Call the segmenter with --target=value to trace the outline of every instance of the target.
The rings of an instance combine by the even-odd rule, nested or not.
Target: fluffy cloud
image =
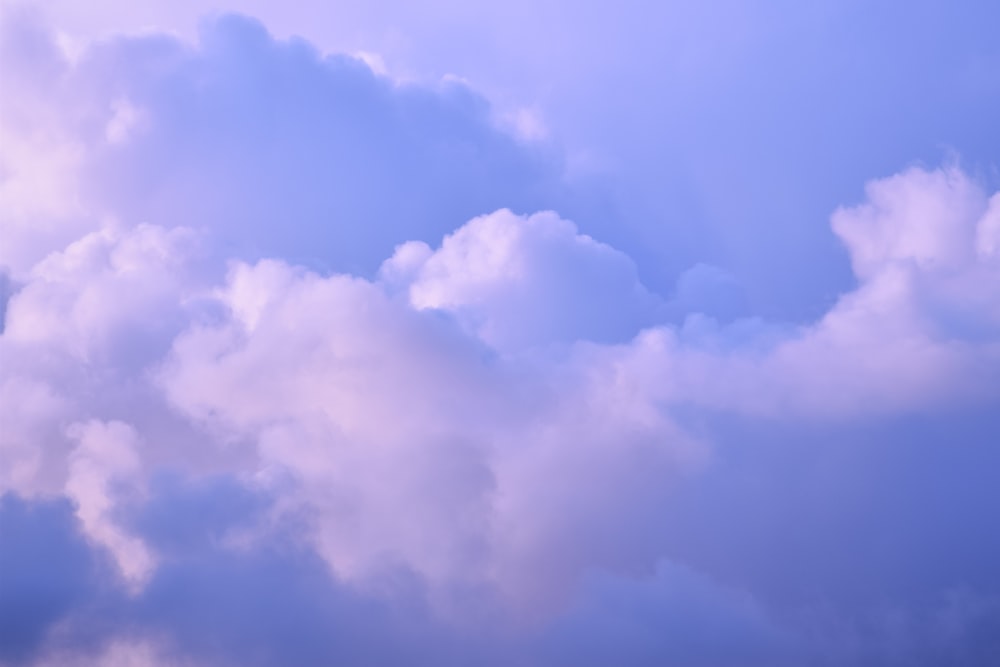
[[[626,342],[640,327],[654,323],[664,306],[640,283],[634,264],[627,256],[586,236],[579,235],[575,226],[549,212],[522,219],[505,209],[473,220],[444,239],[440,249],[433,253],[426,244],[412,243],[401,246],[382,268],[383,280],[405,283],[411,304],[418,309],[436,309],[454,313],[472,333],[495,348],[506,350],[578,340],[605,342]]]
[[[198,283],[196,266],[187,261],[191,234],[183,229],[169,230],[145,226],[128,229],[104,229],[90,233],[34,265],[7,304],[3,334],[0,338],[0,385],[5,396],[0,446],[7,464],[0,474],[0,487],[27,490],[54,490],[61,487],[68,453],[74,445],[66,433],[72,423],[95,419],[145,422],[153,416],[155,401],[147,400],[143,368],[163,357],[176,333],[198,313],[194,285]]]
[[[663,480],[703,458],[695,438],[681,430],[617,368],[617,353],[585,344],[573,344],[553,360],[544,355],[509,355],[468,334],[462,322],[439,316],[465,310],[414,306],[417,280],[406,295],[386,285],[344,276],[322,277],[272,261],[234,266],[219,297],[231,317],[215,326],[199,326],[180,336],[160,376],[167,393],[179,408],[237,439],[256,443],[265,469],[293,474],[309,506],[321,511],[317,537],[321,551],[343,576],[361,576],[371,566],[399,559],[428,579],[448,583],[453,578],[496,583],[520,597],[566,586],[590,561],[629,561],[635,537],[621,531],[616,518],[636,503],[647,503],[660,494]],[[570,233],[557,246],[543,235],[528,252],[510,258],[533,276],[550,265],[544,250],[563,252],[594,242]],[[513,334],[538,331],[537,317],[549,314],[527,305],[500,313]],[[497,218],[511,225],[552,225],[557,231],[570,229],[558,218],[508,219],[503,212]],[[449,277],[476,302],[480,272],[463,286],[460,264]],[[488,307],[507,276],[491,274],[481,292]],[[607,249],[590,257],[594,270],[621,260]],[[508,307],[538,296],[515,285]],[[482,219],[456,232],[456,237],[480,231]],[[538,578],[539,560],[559,569]],[[573,300],[549,304],[573,314]],[[438,252],[448,259],[448,239]],[[590,294],[579,293],[576,302],[583,304]],[[625,297],[635,288],[626,282]]]
[[[956,168],[929,171],[914,169],[868,185],[869,203],[836,211],[831,221],[843,240],[856,269],[857,289],[844,294],[820,320],[807,326],[777,328],[761,322],[745,321],[721,327],[695,314],[680,330],[656,329],[638,339],[636,364],[659,366],[649,390],[665,392],[670,399],[742,412],[772,415],[801,414],[839,418],[919,409],[932,406],[996,400],[997,339],[1000,310],[996,287],[1000,282],[1000,262],[990,248],[998,200]]]
[[[811,324],[791,325],[747,317],[740,283],[721,270],[699,264],[681,277],[671,299],[644,288],[634,261],[553,212],[514,214],[556,206],[564,195],[557,162],[493,128],[482,99],[455,83],[434,89],[389,81],[353,59],[319,54],[303,42],[276,42],[250,20],[227,18],[208,24],[196,46],[162,36],[114,38],[88,48],[71,64],[37,23],[6,23],[19,39],[5,42],[19,99],[2,113],[4,177],[0,187],[5,303],[0,355],[0,615],[0,657],[18,664],[196,665],[318,663],[512,664],[817,663],[830,654],[842,664],[903,663],[925,653],[987,665],[1000,590],[993,567],[1000,543],[976,535],[995,518],[995,493],[981,471],[993,469],[1000,323],[1000,197],[957,168],[912,169],[868,185],[866,203],[834,212],[831,225],[848,252],[858,284]],[[959,490],[935,473],[950,466],[970,488]],[[911,510],[923,513],[927,534],[905,524]],[[861,548],[866,560],[845,555],[838,540]],[[937,426],[916,432],[918,413]]]
[[[111,38],[89,47],[70,63],[45,26],[26,12],[5,12],[5,86],[15,100],[2,114],[4,180],[1,192],[7,239],[0,260],[18,272],[86,230],[85,214],[170,228],[180,225],[209,229],[227,253],[256,258],[274,254],[316,267],[372,273],[397,243],[412,239],[434,240],[472,216],[504,205],[527,210],[556,206],[567,198],[557,154],[543,145],[526,145],[494,126],[488,103],[462,83],[447,80],[435,87],[398,83],[372,72],[363,61],[347,56],[322,54],[302,40],[278,42],[250,18],[227,16],[206,22],[195,45],[162,35]]]
[[[111,551],[121,572],[131,585],[140,585],[155,565],[145,545],[138,539],[125,533],[116,523],[112,513],[115,507],[126,503],[114,497],[116,491],[120,493],[140,473],[141,463],[136,453],[137,437],[135,431],[126,424],[119,422],[103,423],[94,421],[83,424],[73,424],[68,435],[79,443],[70,455],[65,495],[74,502],[84,531],[91,538]]]
[[[29,411],[8,451],[27,455],[15,487],[23,493],[62,486],[73,501],[81,533],[131,581],[137,596],[122,609],[148,601],[154,619],[170,601],[166,586],[177,561],[202,585],[221,576],[192,545],[182,546],[123,516],[123,507],[141,501],[150,471],[167,463],[197,478],[220,464],[270,498],[267,511],[239,531],[219,533],[219,557],[258,560],[279,533],[360,602],[371,597],[392,608],[414,600],[386,583],[402,575],[419,582],[421,614],[445,625],[420,631],[459,639],[464,623],[540,624],[553,638],[511,650],[572,655],[567,637],[600,620],[574,621],[579,592],[593,570],[634,578],[655,570],[672,548],[670,530],[643,529],[712,463],[703,428],[691,421],[691,409],[752,415],[791,412],[804,419],[902,414],[953,399],[960,381],[978,402],[993,400],[983,369],[994,363],[994,343],[938,317],[941,304],[991,303],[991,293],[949,290],[949,281],[993,275],[995,258],[976,250],[992,224],[991,200],[960,172],[912,172],[872,186],[872,192],[910,180],[943,183],[938,198],[979,201],[965,216],[929,219],[974,249],[942,270],[884,252],[881,266],[859,274],[860,285],[814,326],[791,330],[747,322],[724,326],[693,317],[681,329],[656,325],[623,342],[603,342],[591,327],[592,290],[568,288],[560,259],[583,276],[608,276],[605,311],[649,303],[626,258],[550,214],[525,218],[504,211],[469,222],[436,247],[401,245],[375,281],[342,274],[321,275],[277,260],[231,263],[222,283],[188,259],[190,232],[145,226],[121,232],[100,231],[41,262],[10,301],[3,339],[6,383],[36,384],[39,405],[56,412]],[[784,626],[751,603],[743,613],[739,593],[712,593],[705,623],[739,623],[748,643],[736,643],[732,659],[804,650],[784,635],[810,630]],[[897,187],[869,226],[874,230],[907,223],[907,187]],[[837,213],[835,225],[858,225],[845,237],[852,252],[871,257],[861,221],[871,210],[869,205]],[[101,650],[112,659],[156,659],[157,644],[108,639]],[[704,655],[697,644],[650,643],[637,661],[664,655]],[[178,625],[172,641],[201,656],[203,639]],[[188,460],[178,438],[192,433],[209,453]],[[121,394],[87,398],[95,390],[111,391],[123,383],[142,391],[125,402]],[[671,619],[672,610],[637,616],[641,628]],[[610,633],[596,652],[615,651],[621,639]],[[994,309],[976,310],[980,322],[993,322]],[[690,612],[697,601],[664,601]],[[37,434],[47,431],[51,444],[39,451]],[[499,233],[509,244],[485,243]],[[58,421],[77,427],[52,432]],[[523,289],[524,276],[539,290]]]

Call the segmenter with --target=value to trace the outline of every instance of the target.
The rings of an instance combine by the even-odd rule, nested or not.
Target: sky
[[[1000,4],[973,0],[667,1],[345,2],[0,0],[0,665],[15,667],[236,667],[405,665],[526,667],[983,666],[1000,665],[1000,92]]]

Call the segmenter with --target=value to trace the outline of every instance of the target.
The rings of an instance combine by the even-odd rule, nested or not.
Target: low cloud
[[[556,163],[490,125],[483,100],[464,87],[397,86],[351,58],[321,56],[303,42],[276,42],[251,20],[226,18],[207,25],[197,46],[160,36],[109,39],[67,64],[37,24],[19,24],[13,81],[25,95],[3,113],[6,175],[2,183],[5,320],[0,339],[0,616],[0,657],[17,665],[438,664],[891,664],[990,664],[1000,589],[992,564],[1000,544],[981,535],[997,516],[992,480],[1000,337],[1000,197],[958,168],[912,169],[868,184],[865,203],[834,211],[831,224],[849,255],[858,285],[812,323],[791,325],[749,316],[738,279],[707,264],[691,268],[668,297],[644,287],[634,260],[553,211],[562,195]],[[37,155],[50,141],[63,152]]]

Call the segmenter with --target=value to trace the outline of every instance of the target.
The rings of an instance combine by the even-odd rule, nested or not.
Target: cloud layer
[[[4,18],[4,84],[19,95],[0,109],[3,311],[0,356],[0,659],[15,665],[185,666],[314,664],[689,665],[989,664],[998,654],[1000,543],[989,533],[1000,506],[987,471],[1000,461],[995,441],[1000,362],[1000,195],[957,166],[911,169],[868,183],[863,202],[833,211],[830,226],[845,248],[857,284],[812,323],[791,324],[750,316],[738,280],[712,265],[694,265],[667,295],[644,286],[637,262],[556,211],[576,196],[555,146],[516,138],[495,124],[487,101],[459,82],[432,87],[394,82],[353,58],[323,55],[302,41],[277,41],[252,20],[228,16],[206,24],[196,45],[158,34],[108,39],[69,59],[39,19],[15,12]]]

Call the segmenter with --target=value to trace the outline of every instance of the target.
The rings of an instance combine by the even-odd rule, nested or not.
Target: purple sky
[[[1000,4],[989,2],[860,0],[572,3],[566,0],[321,2],[0,0],[0,665],[15,667],[311,667],[372,665],[538,667],[992,667],[1000,662]]]

